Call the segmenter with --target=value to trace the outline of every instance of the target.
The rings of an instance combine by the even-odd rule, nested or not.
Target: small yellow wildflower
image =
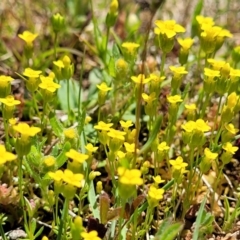
[[[135,152],[135,144],[134,143],[130,144],[128,142],[124,142],[124,144],[125,148],[128,153],[132,153]]]
[[[85,120],[85,124],[87,124],[93,119],[89,116],[86,116]]]
[[[5,164],[6,162],[15,160],[17,157],[17,156],[9,152],[7,152],[4,145],[0,145],[0,165]]]
[[[93,230],[94,231],[86,232],[82,232],[81,235],[82,236],[84,240],[101,240],[100,236],[99,238],[98,235],[97,231]]]
[[[161,83],[166,77],[165,76],[161,76],[160,78],[159,74],[157,74],[151,73],[149,77],[150,79],[150,81],[157,83]]]
[[[157,189],[155,186],[151,185],[149,190],[148,192],[148,196],[152,199],[158,201],[162,199],[163,199],[164,189]]]
[[[229,132],[234,135],[238,133],[239,129],[236,129],[233,124],[229,123],[231,124],[225,124],[225,129]]]
[[[39,34],[34,34],[29,31],[24,31],[22,34],[18,34],[19,38],[20,38],[25,41],[28,46],[32,46],[32,44],[35,39],[38,35]]]
[[[196,129],[196,122],[192,121],[189,121],[187,122],[180,127],[185,130],[185,131],[189,133],[194,132],[192,131]]]
[[[49,177],[53,179],[54,181],[58,182],[62,181],[63,177],[64,174],[62,170],[58,170],[55,172],[48,172]]]
[[[42,72],[43,71],[38,70],[34,70],[30,68],[26,68],[23,73],[24,76],[31,78],[38,78]]]
[[[114,14],[113,15],[117,13],[119,5],[118,2],[118,0],[112,0],[110,6],[110,11],[109,9],[110,14]]]
[[[101,172],[97,171],[91,171],[89,174],[89,180],[91,180],[91,181],[95,179],[96,177],[101,175]]]
[[[168,151],[170,148],[165,141],[161,143],[158,145],[158,150],[161,151]]]
[[[17,118],[12,118],[8,120],[11,125],[12,126],[16,125],[16,124],[18,120]]]
[[[196,122],[195,129],[202,132],[207,132],[211,129],[209,125],[202,119],[198,119]]]
[[[103,121],[99,121],[97,125],[94,126],[94,130],[95,129],[103,131],[109,131],[110,129],[113,125],[113,123],[104,123]]]
[[[235,154],[238,149],[238,147],[234,146],[229,142],[228,142],[224,144],[222,148],[227,152],[233,155],[234,154]]]
[[[177,40],[180,46],[182,47],[183,51],[189,51],[189,50],[193,44],[194,42],[195,41],[191,38],[187,38],[183,39],[182,38],[178,38]]]
[[[60,69],[64,68],[64,64],[62,60],[56,60],[58,61],[53,61],[53,64],[59,68]]]
[[[134,54],[137,48],[139,48],[140,45],[136,43],[130,42],[124,42],[122,45],[123,48],[126,49],[129,54],[132,55]]]
[[[31,126],[31,128],[28,124],[24,123],[18,123],[18,125],[13,126],[13,128],[16,132],[20,133],[23,138],[33,137],[34,136],[42,130],[38,127]]]
[[[220,71],[218,70],[213,70],[208,68],[204,68],[204,75],[211,78],[220,77]]]
[[[111,90],[113,88],[106,86],[108,85],[104,82],[103,82],[99,85],[97,85],[97,87],[100,91],[105,92],[107,92]]]
[[[157,93],[153,92],[149,95],[145,94],[147,93],[142,93],[142,97],[146,103],[147,102],[149,104],[153,102],[155,99],[156,101],[156,94]]]
[[[204,154],[205,156],[208,160],[208,161],[212,162],[211,161],[215,160],[218,156],[218,154],[216,153],[211,152],[209,148],[205,148],[204,150]]]
[[[72,159],[72,160],[82,164],[83,162],[87,160],[89,156],[85,154],[80,153],[74,149],[69,149],[71,150],[65,153],[67,154],[65,154],[68,158]]]
[[[63,132],[64,136],[66,137],[64,138],[73,139],[77,137],[77,135],[76,130],[73,128],[68,128],[70,129],[65,129]]]
[[[122,120],[121,119],[120,124],[123,129],[127,129],[132,126],[133,126],[133,124],[131,120],[127,120],[126,122]]]
[[[185,168],[189,165],[187,163],[183,162],[183,158],[180,156],[175,159],[177,160],[169,160],[169,161],[172,166],[174,171],[184,173],[186,172]]]
[[[162,180],[160,175],[155,176],[157,177],[153,177],[153,179],[155,183],[155,184],[159,184],[165,182],[165,180]]]
[[[185,108],[190,111],[195,111],[197,109],[196,104],[185,104]]]
[[[174,104],[184,101],[182,100],[180,95],[175,95],[173,96],[168,96],[167,99],[169,103]]]
[[[112,138],[121,140],[125,140],[124,135],[126,135],[126,132],[121,131],[113,129],[110,129],[108,133],[107,134],[108,136]]]
[[[21,102],[19,100],[15,100],[13,96],[11,95],[10,95],[5,98],[0,98],[0,102],[9,107],[13,107],[20,104]]]
[[[124,152],[119,150],[118,152],[117,150],[117,156],[119,159],[123,159],[126,155],[126,153],[124,153]]]
[[[90,143],[88,143],[85,147],[86,150],[90,153],[96,152],[98,148],[99,147],[95,147]]]
[[[119,167],[118,170],[119,178],[119,182],[126,185],[142,185],[143,183],[143,179],[141,177],[141,171],[137,169],[126,169],[123,167]]]
[[[41,82],[39,85],[39,88],[46,90],[52,93],[56,91],[57,89],[61,87],[60,85],[52,81],[54,80],[52,78],[48,76],[49,77],[40,76]]]
[[[232,92],[227,98],[227,108],[232,109],[235,107],[238,101],[239,97],[236,93],[237,92]]]
[[[53,166],[55,164],[56,160],[53,156],[46,156],[48,157],[44,158],[44,161],[43,161],[46,166],[49,167]]]
[[[188,73],[189,72],[185,70],[185,67],[179,66],[181,67],[171,66],[169,68],[174,75],[175,76],[180,76],[184,75]]]
[[[0,88],[3,88],[9,85],[9,82],[13,81],[14,79],[9,76],[1,75],[0,78]]]
[[[132,75],[131,80],[138,84],[142,84],[140,83],[144,84],[148,83],[151,79],[152,78],[145,78],[145,75],[144,74],[140,74],[137,76],[133,76]]]
[[[167,38],[172,38],[178,33],[185,32],[185,28],[178,24],[176,24],[175,20],[168,20],[164,21],[160,20],[156,20],[155,23],[156,26],[158,26],[154,29],[154,33],[157,35],[163,34],[167,36]]]
[[[65,169],[63,175],[62,180],[66,183],[75,187],[76,187],[80,188],[82,185],[82,183],[81,183],[84,178],[85,177],[81,174],[75,174],[71,171],[69,169]]]
[[[195,17],[197,18],[196,19],[199,25],[207,25],[211,26],[215,25],[213,18],[209,17],[206,17],[199,15]]]

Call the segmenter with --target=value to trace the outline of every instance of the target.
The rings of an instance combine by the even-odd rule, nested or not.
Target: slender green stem
[[[166,59],[166,53],[163,52],[162,56],[161,63],[160,75],[163,76],[164,74],[164,67]]]
[[[68,113],[68,120],[70,117],[70,110],[71,112],[70,105],[70,82],[69,84],[70,79],[68,79],[67,82],[67,99]]]
[[[54,32],[54,53],[55,61],[57,58],[57,41],[58,33],[56,32]]]
[[[203,118],[205,114],[206,109],[208,105],[210,97],[210,95],[211,94],[207,93],[206,94],[205,100],[201,109],[200,119],[201,118]]]
[[[64,204],[63,208],[61,220],[58,230],[57,240],[61,240],[62,238],[62,237],[63,227],[66,231],[65,226],[66,221],[68,210],[69,200],[67,199],[66,198]],[[65,237],[63,238],[64,240],[65,238]]]
[[[0,230],[1,236],[3,240],[7,240],[7,238],[4,232],[4,230],[1,224],[0,225]]]
[[[23,157],[19,157],[19,159],[18,164],[19,162],[18,169],[18,181],[19,189],[20,199],[21,205],[23,212],[24,222],[27,226],[27,217],[25,209],[25,205],[24,200],[23,191],[22,187],[23,187],[22,181],[23,182],[22,166],[23,161]]]

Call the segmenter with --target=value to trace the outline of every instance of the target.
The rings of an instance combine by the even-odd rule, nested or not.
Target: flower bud
[[[54,32],[57,33],[63,30],[64,30],[65,26],[65,18],[61,15],[58,13],[54,15],[53,15],[51,19],[52,27]]]

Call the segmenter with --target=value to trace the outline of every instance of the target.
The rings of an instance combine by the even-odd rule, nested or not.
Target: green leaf
[[[96,200],[96,196],[93,182],[92,180],[89,186],[88,196],[89,204],[93,213],[94,218],[96,218],[100,219],[100,214],[97,204]]]
[[[184,226],[182,222],[178,222],[174,223],[171,222],[171,219],[165,219],[162,224],[161,224],[159,229],[154,239],[155,240],[163,240],[161,239],[168,240],[174,240],[177,235],[178,234],[182,231],[183,227]]]
[[[56,162],[57,168],[58,168],[62,167],[64,163],[65,163],[67,159],[66,152],[68,152],[70,150],[71,146],[72,145],[68,142],[67,141],[64,145],[62,150],[58,157],[56,158]]]
[[[200,15],[202,10],[204,1],[203,0],[199,0],[194,10],[193,18],[192,21],[191,32],[191,36],[192,38],[196,36],[198,31],[198,24],[196,18],[196,16]]]
[[[140,154],[144,153],[145,152],[149,149],[156,138],[160,130],[161,125],[162,121],[162,116],[158,116],[155,122],[155,124],[148,140],[142,148],[139,153]]]
[[[207,200],[207,196],[206,195],[200,206],[199,210],[197,214],[197,217],[195,226],[193,234],[193,240],[198,240],[199,234],[200,231],[199,231],[202,224],[202,220],[204,212],[204,208]]]
[[[56,116],[55,116],[51,118],[50,119],[50,124],[52,128],[54,133],[57,137],[61,137],[63,133],[64,128],[60,121],[58,120]]]

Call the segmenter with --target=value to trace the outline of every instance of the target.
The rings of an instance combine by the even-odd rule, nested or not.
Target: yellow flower
[[[209,148],[205,148],[204,151],[205,156],[210,162],[214,160],[218,157],[218,154],[216,153],[211,152]]]
[[[145,94],[147,93],[142,93],[142,97],[144,100],[146,102],[150,104],[151,103],[156,99],[156,94],[157,93],[153,92],[149,95]]]
[[[116,14],[117,13],[119,4],[118,5],[118,0],[112,0],[110,6],[110,14]]]
[[[189,110],[189,111],[193,111],[197,109],[196,106],[196,104],[185,104],[185,108]]]
[[[77,163],[82,163],[86,160],[87,160],[89,156],[85,154],[80,153],[73,149],[70,149],[70,151],[66,152],[65,156],[66,154],[66,156],[74,161],[79,162]]]
[[[97,126],[96,124],[94,127],[94,129],[95,129],[103,131],[109,131],[110,129],[113,125],[113,123],[104,123],[103,121],[99,121]]]
[[[66,169],[63,174],[62,180],[66,183],[75,187],[76,187],[80,188],[82,185],[82,181],[84,178],[85,177],[81,174],[75,174],[71,171],[68,169]]]
[[[168,151],[170,148],[165,141],[161,143],[158,145],[158,150],[161,151]]]
[[[239,96],[237,96],[236,92],[232,92],[227,98],[227,108],[232,109],[236,106],[237,102],[238,102]]]
[[[18,34],[19,38],[20,38],[25,41],[27,45],[32,46],[32,44],[35,39],[38,35],[39,34],[34,34],[28,31],[24,31],[22,34]]]
[[[44,158],[44,164],[49,167],[53,166],[55,164],[56,160],[53,156],[46,156],[48,157]]]
[[[28,124],[24,123],[19,123],[18,125],[14,126],[13,127],[13,128],[16,132],[20,133],[23,138],[33,137],[34,136],[42,130],[38,127],[32,127],[34,126],[30,127]]]
[[[86,232],[82,232],[81,235],[82,236],[84,240],[101,240],[100,236],[99,238],[98,235],[97,231],[93,230],[94,231]]]
[[[10,95],[5,98],[0,98],[0,102],[1,102],[6,105],[6,106],[11,107],[18,105],[21,103],[19,100],[15,100],[13,96],[11,95]]]
[[[85,120],[85,124],[87,124],[93,119],[89,116],[86,116]]]
[[[195,17],[197,18],[196,19],[199,25],[207,25],[211,26],[215,25],[213,18],[209,17],[206,17],[199,15]]]
[[[230,77],[233,78],[240,77],[240,69],[238,69],[230,68]]]
[[[131,120],[127,120],[126,122],[122,120],[121,119],[120,124],[123,129],[127,129],[132,126],[133,126],[133,124]]]
[[[185,130],[185,131],[189,133],[193,132],[196,128],[196,123],[193,121],[189,121],[187,122],[180,127]]]
[[[207,132],[211,129],[209,125],[202,119],[198,119],[196,122],[195,129],[202,132]]]
[[[124,142],[124,144],[125,148],[128,153],[132,153],[135,152],[135,144],[134,143],[130,144],[128,142]]]
[[[163,76],[160,77],[159,74],[155,74],[153,73],[151,74],[150,75],[149,79],[150,77],[150,81],[152,81],[156,83],[160,83],[167,77]]]
[[[170,163],[173,167],[173,169],[178,171],[186,168],[188,165],[187,163],[183,162],[183,158],[180,156],[175,160],[169,160]]]
[[[12,118],[8,120],[9,122],[12,126],[16,125],[16,124],[18,120],[17,118]]]
[[[229,142],[228,142],[224,144],[222,148],[228,153],[233,154],[231,155],[235,154],[235,153],[238,149],[238,147],[234,146]]]
[[[162,199],[163,199],[164,189],[159,188],[161,189],[159,189],[152,185],[151,185],[149,190],[148,192],[148,196],[153,200],[158,201]]]
[[[39,85],[40,88],[51,92],[52,93],[56,91],[57,89],[61,87],[60,85],[52,81],[54,80],[50,77],[48,77],[40,76],[41,82]]]
[[[185,69],[185,67],[179,66],[181,67],[171,66],[169,68],[174,75],[175,76],[180,76],[184,75],[188,73]]]
[[[9,152],[7,152],[4,145],[0,145],[0,165],[5,164],[6,162],[15,160],[17,157],[17,156]]]
[[[236,129],[233,124],[229,123],[231,124],[226,124],[225,126],[226,130],[234,135],[238,133],[239,129]]]
[[[176,24],[175,20],[168,20],[164,21],[160,20],[156,20],[155,23],[156,27],[157,26],[154,30],[154,33],[158,35],[160,34],[164,34],[168,37],[166,38],[172,38],[178,33],[185,32],[185,28],[178,24]]]
[[[189,50],[193,44],[194,42],[195,41],[191,38],[181,39],[183,38],[178,38],[177,40],[179,44],[182,48],[184,51],[189,51]]]
[[[211,64],[210,65],[214,68],[212,69],[220,71],[222,67],[226,64],[226,62],[221,60],[217,60],[210,58],[206,60],[209,61],[207,62]]]
[[[143,179],[141,177],[141,171],[137,169],[126,169],[122,167],[119,167],[118,170],[119,178],[119,182],[126,185],[142,185],[143,183]]]
[[[218,70],[213,70],[208,68],[204,68],[204,75],[211,78],[220,77],[220,71]]]
[[[97,151],[98,147],[94,147],[91,143],[88,143],[85,147],[85,148],[88,152],[92,153]]]
[[[62,170],[58,170],[55,172],[48,172],[49,177],[53,179],[53,180],[58,182],[62,181],[63,177],[64,174]]]
[[[63,132],[63,133],[65,137],[65,138],[72,139],[76,138],[77,137],[76,130],[73,128],[68,128],[70,129],[65,129]]]
[[[3,88],[9,85],[9,82],[13,81],[14,79],[9,76],[1,75],[0,78],[0,88]]]
[[[124,135],[126,135],[126,132],[121,131],[113,129],[110,129],[108,133],[107,134],[108,136],[112,138],[121,140],[125,140]]]
[[[103,82],[99,85],[97,85],[97,87],[100,91],[105,92],[107,92],[111,90],[113,88],[106,86],[108,85],[104,82]]]
[[[143,84],[149,83],[148,82],[152,79],[150,78],[145,78],[145,75],[144,74],[140,74],[137,76],[133,76],[132,75],[131,80],[138,84],[142,83]]]
[[[38,78],[42,72],[43,71],[38,70],[34,70],[30,68],[26,68],[23,73],[24,76],[31,78]]]
[[[165,182],[165,180],[162,180],[160,175],[155,176],[157,177],[153,177],[154,182],[157,184],[159,184]]]
[[[65,67],[63,61],[61,60],[56,60],[58,61],[53,61],[53,64],[59,68],[60,68],[60,69]]]
[[[122,47],[127,50],[128,53],[132,55],[134,54],[137,48],[139,48],[140,45],[136,43],[130,42],[124,42],[123,44],[122,42]]]
[[[123,152],[119,150],[118,152],[117,150],[117,156],[119,159],[123,159],[126,155],[127,154]]]
[[[182,100],[180,95],[175,95],[173,96],[168,96],[167,99],[169,103],[174,104],[184,101]]]

